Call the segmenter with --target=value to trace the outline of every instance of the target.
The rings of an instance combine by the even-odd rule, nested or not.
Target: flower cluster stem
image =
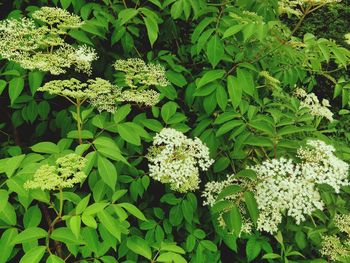
[[[82,144],[82,128],[81,111],[81,107],[82,101],[81,103],[80,99],[77,99],[76,106],[77,120],[76,118],[77,123],[77,127],[78,135],[79,144]]]
[[[52,252],[50,248],[50,238],[54,229],[56,224],[60,222],[62,220],[63,208],[63,193],[62,189],[59,189],[59,210],[58,214],[54,220],[53,220],[49,226],[48,234],[46,238],[46,248],[50,255]],[[55,249],[57,253],[60,258],[64,258],[64,256],[61,247],[61,243],[56,241],[55,242]]]

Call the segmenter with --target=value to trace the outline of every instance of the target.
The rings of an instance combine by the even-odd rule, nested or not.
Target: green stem
[[[60,218],[62,217],[63,209],[63,193],[62,188],[60,188],[59,193],[59,202],[60,200],[59,207],[59,212],[58,217]]]
[[[306,11],[304,11],[302,16],[296,25],[291,33],[290,37],[294,35],[294,34],[300,27],[305,18],[310,12],[310,7],[309,7],[304,10]]]
[[[50,255],[52,252],[50,248],[50,238],[54,229],[56,224],[61,221],[63,212],[63,192],[61,187],[59,190],[59,211],[57,217],[53,220],[49,226],[48,234],[46,238],[46,248]],[[60,243],[55,241],[55,247],[56,251],[59,256],[59,257],[63,258],[63,253],[61,249],[61,245]]]
[[[82,102],[81,103],[80,99],[77,99],[76,105],[77,121],[77,128],[78,134],[79,144],[82,144],[82,128],[81,111],[81,107],[80,109]]]

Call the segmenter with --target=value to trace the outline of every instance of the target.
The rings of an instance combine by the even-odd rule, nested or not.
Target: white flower
[[[303,15],[303,14],[300,9],[304,9],[308,8],[310,9],[314,7],[315,10],[317,6],[322,6],[326,4],[331,4],[341,2],[341,0],[280,0],[278,1],[279,9],[279,14],[293,14],[299,17]]]
[[[83,23],[79,17],[63,9],[50,7],[43,7],[33,13],[33,18],[44,22],[40,26],[35,23],[33,19],[23,18],[19,20],[11,19],[0,21],[0,55],[4,58],[17,63],[22,67],[30,70],[37,69],[43,71],[48,71],[52,74],[56,75],[66,73],[67,69],[73,66],[76,71],[80,71],[91,74],[91,62],[97,58],[95,51],[91,48],[84,45],[76,47],[66,42],[64,37],[69,29],[79,28]]]
[[[87,159],[78,155],[74,153],[71,153],[57,159],[55,165],[44,164],[35,172],[33,180],[26,181],[23,188],[27,189],[31,189],[52,190],[56,190],[66,188],[71,188],[76,184],[81,182],[88,176],[82,171],[85,166]]]
[[[114,65],[114,66],[117,71],[121,71],[125,73],[125,81],[127,85],[131,88],[136,88],[140,85],[143,86],[159,86],[164,87],[170,84],[169,83],[165,75],[165,69],[161,65],[152,63],[146,64],[143,60],[136,58],[130,58],[126,60],[117,60]]]
[[[259,216],[257,222],[257,229],[271,233],[275,233],[284,216],[290,216],[299,224],[306,220],[307,216],[311,214],[318,209],[323,210],[324,204],[319,193],[318,188],[318,184],[326,184],[332,187],[336,193],[339,193],[341,187],[350,185],[348,177],[349,165],[334,155],[335,149],[334,147],[318,140],[308,140],[305,147],[300,147],[297,152],[297,156],[300,160],[300,162],[284,158],[268,160],[249,168],[256,172],[257,176],[256,180],[250,182],[241,178],[236,178],[228,175],[227,180],[220,182],[210,182],[206,184],[205,190],[202,195],[205,199],[204,204],[212,206],[217,202],[217,198],[221,191],[226,187],[233,184],[237,184],[241,186],[242,191],[226,197],[225,198],[240,207],[242,200],[241,192],[248,191],[254,192],[259,211]],[[345,221],[350,219],[350,216],[337,221],[343,224],[338,223],[344,231],[350,231],[350,227],[346,229]]]
[[[305,108],[309,109],[310,114],[314,116],[318,116],[323,117],[329,120],[329,121],[333,121],[333,113],[327,108],[330,107],[329,101],[325,99],[322,100],[322,104],[317,97],[314,93],[307,94],[306,91],[298,87],[295,91],[295,96],[301,99],[300,106],[300,108]]]
[[[295,219],[296,223],[299,224],[306,219],[305,215],[309,215],[317,209],[323,209],[323,203],[317,190],[314,183],[309,181],[302,176],[302,169],[299,164],[295,164],[289,159],[281,158],[266,161],[259,165],[251,167],[257,174],[258,183],[255,189],[255,195],[260,213],[257,224],[257,229],[272,233],[276,232],[282,220],[282,215],[285,214]]]
[[[199,174],[199,167],[202,171],[206,171],[214,161],[209,156],[209,150],[197,137],[193,140],[188,138],[182,133],[170,128],[165,128],[154,137],[153,146],[149,148],[149,152],[147,157],[149,161],[149,167],[150,177],[163,183],[169,183],[172,190],[184,193],[190,191],[197,190],[200,181]]]
[[[334,155],[335,150],[333,146],[327,144],[322,141],[318,140],[310,140],[306,143],[307,147],[301,147],[298,151],[298,157],[303,161],[302,166],[302,172],[304,177],[308,180],[316,183],[317,184],[327,184],[333,188],[337,194],[339,192],[341,187],[350,185],[348,178],[349,164],[343,161]]]

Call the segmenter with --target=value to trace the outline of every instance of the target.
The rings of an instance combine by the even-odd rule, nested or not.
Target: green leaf
[[[21,259],[19,263],[39,263],[43,256],[46,250],[46,247],[44,246],[37,246],[31,249],[27,252],[25,254]]]
[[[29,242],[46,237],[47,236],[47,232],[44,229],[36,227],[31,227],[26,229],[17,235],[15,239],[12,242],[12,244],[16,244]]]
[[[174,19],[178,19],[181,15],[183,12],[183,0],[177,0],[179,1],[175,1],[170,10],[171,16]]]
[[[76,207],[76,214],[78,214],[78,215],[84,212],[84,211],[88,205],[90,198],[90,194],[88,195],[79,202]]]
[[[170,101],[163,105],[161,109],[161,113],[162,119],[163,119],[165,123],[167,123],[171,117],[175,114],[178,106],[175,102]]]
[[[98,169],[99,174],[104,182],[114,191],[117,180],[117,171],[115,167],[112,162],[111,162],[106,158],[100,155],[99,154],[97,163]]]
[[[241,231],[242,224],[242,220],[241,215],[237,206],[235,205],[233,205],[231,209],[227,212],[223,214],[223,217],[226,224],[229,230],[233,231],[236,235],[237,236],[239,236]]]
[[[276,259],[282,257],[280,255],[273,253],[269,253],[265,254],[262,258],[263,259]]]
[[[237,82],[238,84],[241,88],[241,90],[251,96],[253,96],[255,93],[255,86],[253,78],[251,73],[248,71],[244,69],[238,68],[237,71]]]
[[[123,207],[125,209],[131,214],[139,219],[143,221],[147,221],[147,220],[142,212],[134,205],[130,203],[119,203],[118,206]]]
[[[132,251],[137,254],[142,256],[150,260],[152,259],[152,254],[151,249],[148,244],[145,240],[137,236],[133,236],[127,239],[127,247]]]
[[[259,242],[258,242],[254,239],[249,239],[246,246],[246,253],[248,262],[251,262],[253,260],[260,254],[261,250],[261,246]]]
[[[146,27],[149,40],[152,47],[153,47],[153,45],[157,39],[158,37],[158,26],[157,22],[154,17],[150,16],[145,16],[144,18],[144,22]]]
[[[345,54],[347,53],[343,52],[343,48],[335,47],[331,49],[333,50],[332,51],[337,61],[338,62],[345,68],[347,68],[348,60],[348,59]],[[347,51],[346,48],[345,51]]]
[[[2,212],[7,204],[8,202],[9,194],[6,190],[0,189],[0,212]]]
[[[24,87],[24,79],[21,77],[16,77],[12,79],[11,79],[9,83],[9,96],[11,101],[11,105],[13,105],[15,101],[21,93]]]
[[[63,9],[67,9],[71,4],[72,2],[72,0],[60,0],[60,2],[62,6]]]
[[[44,77],[44,73],[39,71],[30,71],[28,75],[29,85],[32,95],[34,95],[36,91],[41,85]]]
[[[7,83],[5,80],[0,79],[0,95],[1,95],[3,91],[6,87]]]
[[[241,125],[244,124],[243,121],[239,120],[231,120],[233,121],[229,121],[224,124],[217,130],[216,135],[218,137],[222,135],[227,133],[228,132]]]
[[[250,216],[255,225],[256,225],[259,213],[259,212],[256,200],[255,201],[254,194],[251,192],[248,191],[244,193],[244,199]]]
[[[240,103],[242,99],[242,86],[238,84],[238,82],[237,78],[232,76],[228,76],[227,79],[227,85],[229,97],[231,101],[233,107],[237,107]]]
[[[40,209],[39,210],[38,206],[31,206],[25,213],[23,219],[23,224],[26,229],[32,227],[36,227],[40,224],[42,217],[42,215]]]
[[[19,167],[21,164],[25,156],[26,155],[23,154],[15,156],[7,160],[5,169],[4,170],[4,171],[9,179],[12,176]]]
[[[213,70],[206,72],[197,83],[197,87],[198,89],[209,83],[214,81],[215,80],[222,78],[224,76],[225,72],[224,70]]]
[[[175,85],[179,87],[184,87],[187,83],[187,81],[185,77],[180,73],[170,70],[169,69],[166,73],[166,76],[169,81]]]
[[[207,45],[206,53],[209,61],[211,64],[213,68],[215,68],[217,64],[221,61],[225,53],[225,47],[220,38],[216,35],[215,35],[211,37]]]
[[[120,25],[123,25],[133,18],[138,14],[138,10],[133,8],[128,8],[121,10],[118,14],[118,19],[120,23]]]
[[[227,105],[228,99],[228,97],[225,88],[223,86],[219,85],[216,90],[216,96],[217,102],[220,108],[224,111],[225,111]]]
[[[109,203],[93,203],[84,210],[83,215],[87,215],[87,216],[96,214],[97,213],[102,211],[108,204]]]
[[[121,123],[117,125],[118,132],[122,138],[123,139],[128,142],[135,145],[141,145],[141,139],[139,135],[136,131],[134,125],[136,125],[135,123],[127,122],[123,123]]]
[[[16,225],[17,221],[16,212],[13,206],[8,202],[7,202],[5,207],[4,208],[2,212],[0,212],[0,216],[1,220],[5,222],[7,225],[11,225],[12,226]]]
[[[104,210],[100,212],[97,215],[100,221],[110,233],[120,241],[121,241],[121,233],[120,222],[113,217],[107,212]]]
[[[7,262],[7,261],[11,254],[14,246],[15,246],[12,242],[16,236],[18,232],[17,233],[17,229],[13,228],[8,228],[10,229],[5,230],[2,235],[0,241],[0,246],[1,250],[0,257],[0,262],[2,263]]]
[[[59,147],[55,144],[51,142],[41,142],[32,146],[31,149],[35,152],[42,153],[46,153],[51,154],[60,153],[60,151]]]
[[[307,125],[299,127],[292,125],[287,125],[289,126],[282,127],[282,128],[278,130],[277,134],[280,136],[302,132],[310,132],[315,130],[316,129],[312,126],[307,126]]]
[[[85,225],[95,229],[97,228],[97,223],[93,216],[84,214],[82,214],[82,218],[81,216],[82,221]]]
[[[65,261],[57,256],[53,254],[52,254],[47,258],[46,263],[64,263]]]
[[[200,244],[208,250],[212,252],[216,252],[217,251],[217,247],[214,242],[213,242],[209,240],[203,240],[199,242],[201,243]]]
[[[91,46],[95,45],[93,43],[88,36],[84,31],[80,30],[72,29],[74,30],[70,30],[68,34],[73,38],[85,44],[91,45]]]
[[[52,232],[51,237],[51,239],[56,240],[62,242],[66,244],[74,244],[79,245],[83,242],[80,242],[80,240],[78,240],[69,228],[65,227],[59,227],[61,228],[57,228]]]
[[[166,253],[161,253],[157,258],[157,262],[166,262],[183,263],[187,263],[187,261],[180,255],[173,252],[164,252]]]
[[[185,254],[186,253],[183,248],[171,243],[161,243],[161,247],[160,250],[163,251],[168,251],[177,253],[181,254]]]
[[[300,231],[297,231],[295,235],[295,241],[298,247],[303,250],[304,249],[306,248],[307,244],[306,236],[304,232]]]
[[[78,239],[80,234],[81,226],[81,219],[80,215],[75,215],[77,216],[72,216],[69,221],[69,226],[74,235],[75,235],[76,239]]]
[[[181,207],[183,215],[185,219],[188,223],[192,223],[193,217],[193,215],[195,212],[189,200],[183,200],[181,204]]]
[[[242,30],[245,25],[246,24],[237,24],[239,25],[234,25],[230,27],[224,32],[223,37],[224,38],[230,37],[230,36],[234,35]]]
[[[131,107],[130,104],[125,104],[127,105],[124,105],[118,108],[114,114],[114,121],[115,123],[119,123],[120,121],[124,120],[131,111]]]
[[[84,239],[86,242],[88,248],[95,253],[98,254],[99,249],[99,238],[95,229],[89,228],[84,228],[81,234]]]

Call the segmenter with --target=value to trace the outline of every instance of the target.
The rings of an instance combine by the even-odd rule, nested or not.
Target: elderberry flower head
[[[165,184],[168,183],[171,189],[183,193],[197,189],[200,181],[199,174],[199,169],[206,171],[211,166],[214,161],[209,156],[209,149],[198,138],[192,139],[188,138],[182,133],[171,128],[165,128],[154,137],[153,146],[150,147],[147,157],[149,161],[149,165],[150,177]]]
[[[41,21],[47,24],[52,27],[53,26],[57,26],[58,29],[64,30],[60,33],[65,33],[67,29],[72,29],[79,28],[82,26],[83,22],[79,16],[72,14],[65,10],[60,8],[54,7],[43,7],[33,12],[33,18]]]
[[[349,242],[346,243],[346,244],[341,241],[340,238],[335,235],[328,236],[328,235],[323,237],[322,244],[321,253],[323,256],[327,256],[331,261],[340,262],[349,262],[350,258],[350,251]]]
[[[324,205],[318,190],[318,184],[326,184],[332,187],[337,194],[341,187],[349,185],[348,175],[349,165],[334,155],[335,150],[334,147],[318,140],[308,140],[305,147],[300,147],[297,152],[298,162],[291,159],[283,158],[268,160],[249,168],[255,171],[257,178],[253,181],[247,183],[240,178],[236,179],[230,175],[227,180],[222,182],[208,182],[202,196],[206,198],[205,203],[211,206],[215,204],[220,193],[226,187],[232,185],[239,185],[243,191],[250,191],[254,193],[259,211],[257,223],[257,229],[265,232],[273,233],[277,231],[279,225],[282,221],[284,215],[290,216],[299,224],[302,222],[317,209],[322,210]],[[239,205],[240,196],[240,192],[236,192],[232,195],[226,196],[225,199]],[[346,232],[350,230],[344,223],[349,217],[338,219],[339,228]]]
[[[345,236],[341,235],[343,238],[340,239],[340,237],[336,235],[325,235],[323,238],[321,250],[321,254],[328,257],[330,260],[340,262],[349,262],[350,258],[350,214],[336,214],[334,218],[334,222],[336,227],[338,228],[341,233],[345,233]]]
[[[165,69],[161,65],[152,63],[146,64],[143,60],[136,58],[130,58],[126,60],[117,60],[114,65],[114,66],[117,71],[121,71],[125,73],[125,81],[127,85],[131,88],[136,88],[140,86],[159,86],[164,87],[168,85],[169,83],[165,75]]]
[[[327,184],[333,188],[337,194],[339,192],[341,187],[350,185],[348,178],[349,164],[348,164],[334,155],[335,149],[333,146],[329,145],[322,141],[318,140],[310,140],[306,142],[306,147],[300,147],[297,152],[298,156],[302,161],[302,172],[304,177],[308,180],[316,183],[317,184]]]
[[[47,92],[51,94],[59,95],[69,99],[80,100],[80,102],[87,101],[95,108],[99,111],[115,112],[118,102],[134,102],[138,104],[143,104],[147,106],[152,106],[159,102],[159,93],[153,90],[123,90],[117,86],[102,78],[90,79],[85,83],[73,78],[69,79],[63,80],[53,80],[46,83],[42,87],[38,88],[38,91]]]
[[[324,99],[323,98],[322,102],[322,104],[314,93],[307,94],[304,89],[298,88],[297,88],[295,92],[295,96],[301,99],[300,106],[300,108],[307,108],[309,111],[311,115],[316,116],[324,117],[330,121],[333,121],[333,114],[329,109],[330,105],[328,100]]]
[[[261,164],[251,167],[257,174],[257,178],[259,182],[256,186],[255,191],[255,196],[258,206],[260,212],[257,223],[257,229],[272,233],[276,232],[282,220],[282,215],[286,214],[291,217],[299,224],[306,219],[306,215],[309,215],[317,209],[322,209],[324,205],[322,201],[319,193],[316,189],[315,184],[302,177],[302,169],[300,165],[294,163],[289,159],[281,158],[265,161]]]
[[[279,14],[282,14],[295,15],[299,17],[303,15],[303,14],[300,9],[304,9],[308,8],[310,9],[314,8],[316,11],[316,7],[320,7],[327,4],[339,3],[342,0],[280,0],[279,2],[278,0],[279,10]]]
[[[23,68],[31,70],[37,69],[43,71],[48,71],[52,74],[56,75],[65,73],[68,68],[72,67],[77,71],[91,74],[91,65],[92,61],[97,59],[97,55],[93,49],[84,45],[76,47],[66,42],[64,37],[69,29],[79,28],[83,23],[79,17],[59,8],[47,7],[43,7],[33,13],[33,18],[44,22],[44,25],[38,26],[33,19],[26,18],[22,18],[18,20],[12,19],[8,19],[0,22],[0,55],[4,58],[17,63]]]
[[[57,190],[65,188],[70,188],[77,184],[82,182],[87,176],[82,170],[85,166],[87,159],[74,153],[71,153],[57,159],[54,165],[45,164],[39,167],[39,168],[35,173],[33,179],[25,182],[24,187],[26,189]]]

